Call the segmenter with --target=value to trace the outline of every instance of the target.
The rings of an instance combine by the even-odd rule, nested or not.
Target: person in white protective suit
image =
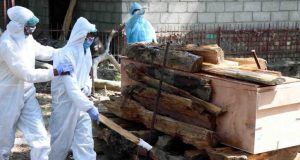
[[[1,37],[0,44],[0,111],[0,160],[8,160],[12,148],[14,144],[16,128],[23,132],[25,138],[31,149],[30,156],[32,160],[47,160],[50,149],[50,139],[44,125],[40,107],[35,96],[36,90],[32,83],[50,81],[57,73],[61,75],[63,71],[71,71],[72,69],[70,65],[58,65],[57,70],[51,69],[35,69],[35,59],[42,60],[51,60],[53,55],[57,51],[54,48],[41,45],[33,39],[32,34],[39,19],[28,9],[20,6],[16,6],[7,10],[7,14],[11,21],[7,24],[7,29]]]
[[[126,21],[125,26],[125,30],[127,41],[127,43],[146,42],[157,42],[156,37],[155,31],[150,22],[144,18],[144,15],[145,11],[139,3],[135,2],[131,4],[129,11],[131,16],[129,20]]]
[[[99,124],[99,115],[98,110],[88,98],[91,93],[91,81],[89,74],[92,64],[92,59],[90,50],[90,46],[94,39],[92,32],[97,32],[96,27],[81,16],[75,23],[67,44],[59,52],[54,58],[59,62],[70,62],[74,69],[70,76],[58,77],[52,80],[51,86],[52,102],[52,112],[49,125],[51,137],[51,151],[49,156],[50,160],[65,160],[70,150],[73,152],[74,159],[79,160],[95,160],[96,156],[92,134],[92,126],[91,119],[97,121]],[[54,63],[54,67],[58,64]]]

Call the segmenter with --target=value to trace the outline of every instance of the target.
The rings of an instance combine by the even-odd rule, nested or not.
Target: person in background
[[[127,39],[127,43],[130,44],[130,43],[143,42],[157,42],[156,37],[155,31],[150,22],[144,18],[145,11],[139,3],[133,2],[130,7],[129,12],[131,16],[126,22],[125,25],[125,31]]]
[[[92,134],[92,126],[91,119],[99,123],[99,115],[98,110],[90,100],[88,97],[91,93],[91,80],[89,76],[92,64],[92,61],[90,47],[94,39],[94,33],[97,31],[95,25],[90,23],[85,18],[81,17],[76,21],[67,44],[59,52],[54,58],[56,61],[55,66],[59,63],[71,63],[74,69],[70,76],[57,77],[51,82],[52,105],[52,111],[49,124],[51,137],[51,151],[49,156],[50,160],[65,160],[70,150],[73,152],[74,159],[79,160],[96,160],[96,154],[94,150],[93,151],[94,145]]]
[[[66,63],[57,65],[55,69],[35,69],[35,59],[47,61],[51,61],[56,49],[50,47],[41,45],[33,39],[32,34],[34,31],[39,20],[29,9],[19,6],[15,6],[7,10],[7,15],[11,21],[7,25],[7,29],[1,37],[0,42],[0,115],[0,160],[8,160],[10,155],[11,150],[14,145],[15,135],[17,127],[23,134],[31,149],[30,156],[32,160],[48,160],[48,156],[50,151],[50,139],[45,128],[41,111],[39,104],[36,98],[36,90],[33,83],[50,81],[57,75],[67,74],[72,70],[72,66]]]

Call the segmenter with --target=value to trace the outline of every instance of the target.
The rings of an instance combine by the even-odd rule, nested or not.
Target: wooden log
[[[214,45],[205,45],[201,46],[191,45],[187,45],[182,48],[182,50],[190,52],[196,55],[198,55],[203,57],[203,62],[206,62],[214,64],[219,64],[223,62],[224,62],[224,53],[222,49],[216,44],[212,44]]]
[[[61,34],[59,39],[61,40],[65,39],[68,34],[71,22],[72,22],[73,13],[75,6],[77,2],[77,0],[71,0],[66,14],[65,17],[63,25],[63,33]]]
[[[254,69],[257,69],[257,66],[255,61],[253,57],[249,58],[251,57],[247,58],[226,58],[226,60],[234,61],[239,63],[239,66],[243,66]],[[258,61],[262,70],[266,70],[267,68],[267,61],[265,59],[259,58],[258,57]]]
[[[174,119],[159,115],[156,115],[156,121],[154,127],[157,130],[163,132],[172,136],[178,137],[185,143],[191,144],[200,149],[202,149],[215,144],[215,132],[196,126],[182,122],[174,120]],[[149,128],[151,124],[151,120],[152,118],[153,112],[145,109],[144,107],[134,100],[128,99],[125,107],[122,107],[123,98],[119,97],[111,97],[111,101],[104,101],[103,104],[112,112],[122,118],[135,121],[140,122],[147,126]]]
[[[168,116],[179,121],[191,124],[213,130],[215,129],[215,118],[212,116],[206,113],[202,113],[203,110],[202,107],[193,102],[192,100],[182,97],[166,93],[167,92],[161,92],[160,99],[159,103],[158,104],[157,113],[163,115]],[[132,86],[134,87],[129,87],[131,91],[130,90],[131,94],[130,93],[131,98],[135,100],[141,104],[147,109],[153,111],[155,106],[152,104],[155,104],[155,99],[157,92],[157,90],[143,86]],[[199,107],[202,110],[198,111]]]
[[[95,88],[99,89],[103,89],[105,88],[109,90],[120,91],[121,89],[121,82],[119,81],[115,81],[100,79],[95,79],[94,82]]]
[[[121,68],[120,65],[114,57],[114,56],[109,53],[110,45],[114,35],[115,35],[116,31],[114,30],[112,30],[105,45],[105,50],[102,48],[103,46],[102,42],[101,42],[98,40],[96,44],[93,45],[93,49],[92,50],[94,51],[93,55],[98,55],[94,58],[93,59],[93,66],[92,64],[93,71],[93,75],[95,78],[99,78],[97,76],[97,70],[99,63],[104,62],[102,61],[108,60],[114,65],[119,72],[121,72]],[[99,53],[100,52],[102,53]]]
[[[135,43],[126,48],[125,55],[126,56],[131,59],[144,63],[149,64],[153,64],[157,65],[162,66],[165,50],[162,48],[155,46],[148,45],[143,43]],[[187,72],[198,72],[201,70],[202,58],[201,56],[194,55],[190,53],[183,51],[174,50],[170,49],[168,53],[166,65],[169,69],[170,68]]]
[[[210,101],[211,91],[211,87],[209,83],[209,80],[202,78],[197,78],[190,76],[183,72],[179,72],[169,69],[164,69],[164,71],[163,71],[159,68],[155,68],[157,67],[142,65],[144,66],[139,66],[139,71],[150,77],[157,79],[161,78],[161,74],[165,74],[163,76],[163,82],[167,83],[176,87],[184,90],[201,99],[205,101]]]
[[[285,81],[286,80],[282,77],[270,74],[253,72],[245,70],[241,70],[239,69],[221,66],[208,63],[203,63],[203,65],[202,70],[208,73],[224,76],[247,81],[264,84],[267,85],[274,85],[283,84]]]
[[[187,98],[191,99],[192,101],[203,108],[210,113],[217,116],[218,115],[221,113],[222,113],[222,109],[219,107],[211,103],[207,102],[192,95],[188,92],[184,90],[178,88],[167,83],[163,82],[162,85],[162,90],[166,91],[166,92],[181,96]],[[152,78],[146,75],[142,72],[138,70],[137,66],[132,63],[130,63],[124,67],[124,69],[126,73],[130,78],[134,80],[142,83],[154,88],[158,88],[159,84],[159,80]]]

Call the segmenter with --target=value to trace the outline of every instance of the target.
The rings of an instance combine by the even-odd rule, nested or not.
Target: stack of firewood
[[[172,137],[176,137],[183,142],[194,146],[201,152],[204,148],[212,158],[220,153],[216,150],[212,148],[216,146],[218,139],[215,134],[216,124],[216,119],[219,115],[227,113],[222,108],[211,103],[210,100],[213,94],[213,90],[208,79],[193,75],[204,73],[224,76],[241,80],[244,80],[264,85],[276,85],[284,82],[284,78],[282,78],[280,73],[266,70],[266,62],[259,58],[259,62],[264,69],[258,69],[254,67],[255,61],[251,59],[235,59],[225,60],[223,50],[216,45],[202,46],[201,47],[192,45],[182,46],[170,46],[168,51],[165,53],[166,46],[162,45],[150,45],[138,43],[128,47],[125,53],[126,58],[122,58],[122,96],[113,98],[109,101],[103,103],[112,113],[124,119],[133,121],[144,124],[148,128],[150,128],[155,108],[157,106],[157,113],[155,121],[154,129]],[[158,105],[155,106],[160,80],[162,82]],[[167,54],[166,67],[162,66],[165,54]],[[245,153],[237,155],[247,155]]]

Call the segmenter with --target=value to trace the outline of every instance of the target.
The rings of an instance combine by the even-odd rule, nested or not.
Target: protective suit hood
[[[7,14],[8,16],[11,21],[7,24],[7,29],[10,34],[17,38],[24,37],[25,39],[24,31],[24,27],[26,23],[30,21],[34,26],[34,24],[38,23],[39,20],[38,19],[33,13],[33,12],[26,8],[19,6],[15,6],[11,8],[10,7],[7,11]],[[36,22],[33,22],[29,20],[33,20]]]
[[[86,37],[87,33],[92,32],[96,32],[97,30],[94,24],[92,24],[86,19],[82,17],[80,17],[76,22],[72,30],[70,37],[66,46],[78,45],[82,45]]]
[[[129,11],[132,16],[133,14],[133,12],[138,9],[140,9],[141,11],[142,7],[139,3],[135,2],[131,4]]]

